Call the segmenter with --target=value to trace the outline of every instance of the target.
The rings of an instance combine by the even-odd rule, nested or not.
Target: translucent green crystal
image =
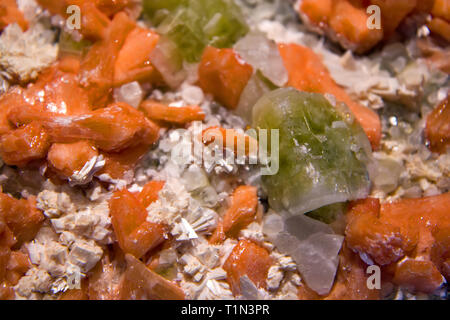
[[[179,7],[184,6],[188,4],[189,0],[144,0],[143,3],[144,11],[151,19],[155,16],[158,11],[162,10],[173,11]]]
[[[77,55],[81,56],[85,53],[86,53],[89,48],[92,44],[91,42],[85,39],[79,41],[75,41],[70,34],[64,31],[61,31],[59,38],[59,47],[60,55],[67,54],[73,55]]]
[[[277,174],[263,177],[263,183],[269,197],[269,203],[273,209],[294,215],[302,214],[332,204],[367,197],[370,185],[367,168],[371,150],[369,142],[362,128],[352,115],[346,106],[341,104],[334,106],[322,95],[302,92],[292,88],[283,88],[271,92],[263,96],[256,104],[253,109],[253,127],[263,129],[278,129],[280,138],[279,145],[279,170]]]
[[[152,52],[150,56],[153,65],[161,74],[166,83],[172,88],[175,89],[179,87],[186,77],[186,73],[183,68],[183,58],[174,42],[168,39],[163,35],[158,42],[157,46]]]
[[[318,220],[327,224],[329,224],[335,221],[340,215],[344,214],[346,209],[347,205],[346,203],[336,203],[334,204],[328,205],[307,213],[306,215],[313,219]]]
[[[240,116],[247,124],[251,124],[252,120],[252,109],[256,102],[265,94],[273,90],[278,89],[278,87],[276,86],[263,76],[259,70],[254,74],[253,74],[243,92],[242,92],[238,106],[234,111],[236,115]]]
[[[234,43],[247,33],[248,27],[239,7],[235,4],[233,0],[218,0],[214,1],[206,0],[198,0],[196,1],[191,1],[204,8],[205,13],[203,16],[204,20],[203,31],[206,37],[208,44],[215,47],[220,48],[232,47]]]
[[[180,8],[166,17],[157,29],[158,32],[174,42],[177,46],[178,50],[185,59],[190,62],[199,61],[206,43],[202,34],[202,30],[200,24],[196,22],[201,18],[196,11],[188,8]]]
[[[239,8],[232,0],[155,0],[144,0],[144,10],[147,16],[156,27],[159,33],[166,36],[176,43],[180,52],[188,62],[195,62],[199,61],[205,47],[209,45],[219,48],[231,47],[238,39],[247,33],[248,28]]]

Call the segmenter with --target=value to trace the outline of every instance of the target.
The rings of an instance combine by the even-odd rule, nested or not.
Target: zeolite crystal
[[[248,27],[239,7],[231,0],[144,0],[144,11],[154,26],[156,26],[159,34],[163,35],[175,43],[178,48],[179,52],[187,62],[199,62],[204,49],[208,45],[220,48],[230,47],[241,37],[247,33]]]
[[[363,130],[345,105],[341,104],[333,106],[323,95],[303,92],[290,88],[283,88],[271,92],[263,96],[256,104],[253,109],[253,127],[263,129],[279,129],[279,171],[274,175],[263,176],[263,184],[267,192],[271,207],[280,212],[285,212],[289,215],[300,215],[330,204],[363,198],[368,195],[370,184],[367,168],[367,164],[370,158],[370,144]]]
[[[264,34],[253,32],[248,34],[237,42],[234,48],[245,61],[250,64],[256,69],[261,71],[262,74],[276,86],[281,87],[287,83],[288,79],[288,73],[285,67],[276,43],[273,41],[268,39]]]
[[[338,254],[341,248],[344,237],[340,235],[335,234],[329,226],[319,221],[314,220],[304,215],[296,216],[285,219],[280,215],[274,212],[270,212],[265,218],[263,231],[268,238],[282,253],[290,255],[295,260],[298,270],[308,286],[320,295],[324,295],[329,293],[333,285],[339,262]]]

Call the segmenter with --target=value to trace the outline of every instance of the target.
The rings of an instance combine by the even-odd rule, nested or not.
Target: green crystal
[[[363,130],[345,105],[341,104],[334,106],[322,95],[302,92],[292,88],[283,88],[271,92],[263,96],[256,104],[253,109],[253,127],[263,129],[279,129],[279,170],[277,174],[270,176],[263,176],[263,184],[268,194],[270,206],[276,210],[295,215],[309,212],[327,205],[367,197],[370,185],[370,181],[368,176],[367,165],[370,158],[370,144]]]
[[[143,3],[143,8],[148,17],[152,18],[156,15],[158,11],[163,10],[165,10],[169,12],[176,10],[178,7],[187,5],[189,1],[190,0],[144,0]]]
[[[239,7],[235,4],[233,0],[217,0],[215,1],[205,0],[190,1],[195,2],[203,8],[205,9],[203,31],[206,37],[209,46],[210,45],[219,48],[223,48],[232,47],[234,43],[248,32],[248,27]]]
[[[234,111],[234,113],[244,119],[247,124],[251,124],[252,120],[252,109],[256,102],[265,94],[273,90],[277,89],[279,88],[262,75],[261,71],[257,70],[255,74],[253,74],[243,92],[242,92],[238,106]]]
[[[75,41],[70,34],[64,31],[61,31],[59,38],[59,49],[60,55],[66,54],[82,56],[86,53],[92,44],[91,42],[85,39],[83,39],[79,41]]]
[[[163,0],[151,1],[153,0],[146,0],[144,3],[144,10],[147,16],[160,34],[166,36],[174,42],[186,61],[191,62],[198,62],[201,58],[204,48],[209,45],[219,48],[223,48],[232,47],[235,42],[247,33],[248,27],[243,17],[239,7],[231,0],[171,0],[167,1]]]
[[[197,22],[200,18],[197,12],[188,8],[180,8],[171,14],[158,26],[157,31],[171,40],[176,44],[181,55],[189,62],[199,61],[206,44],[205,40],[202,35],[202,31],[201,27]]]
[[[327,224],[333,223],[340,216],[345,213],[345,212],[347,205],[346,203],[336,203],[334,204],[328,205],[307,213],[306,215],[311,218],[318,220]]]

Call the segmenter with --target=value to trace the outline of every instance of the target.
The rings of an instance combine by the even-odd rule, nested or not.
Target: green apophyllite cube
[[[370,185],[367,168],[371,150],[369,142],[362,128],[352,115],[345,105],[333,106],[323,95],[301,92],[292,88],[283,88],[271,92],[263,96],[256,104],[253,109],[253,127],[264,129],[279,129],[279,170],[277,174],[263,177],[263,183],[268,193],[270,205],[276,210],[282,211],[293,215],[306,213],[330,204],[366,197],[368,193]]]

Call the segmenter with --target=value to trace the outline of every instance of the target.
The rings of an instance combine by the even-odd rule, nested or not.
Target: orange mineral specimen
[[[448,216],[450,205],[450,193],[416,199],[404,199],[390,203],[378,204],[378,200],[368,199],[351,204],[348,216],[349,223],[346,230],[346,240],[350,249],[367,256],[380,266],[386,266],[386,272],[390,273],[395,283],[408,287],[416,291],[429,293],[434,291],[444,282],[444,277],[448,277],[450,234],[450,220]]]
[[[94,146],[87,141],[79,141],[79,142],[64,144],[53,144],[50,149],[47,156],[48,161],[51,167],[55,170],[64,178],[70,177],[77,171],[81,170],[87,162],[97,155],[98,157],[98,152]]]
[[[25,166],[29,163],[34,160],[44,159],[50,147],[50,137],[44,127],[37,122],[33,122],[18,129],[5,134],[0,137],[0,155],[4,162],[9,165],[13,165],[21,167]]]
[[[346,240],[350,248],[358,252],[362,252],[370,255],[374,262],[381,266],[393,263],[399,260],[405,255],[407,250],[411,249],[408,245],[407,240],[402,234],[399,227],[393,226],[384,222],[379,218],[379,214],[381,206],[378,199],[366,199],[352,203],[347,214],[348,224],[346,228]]]
[[[194,106],[180,106],[182,107],[170,106],[165,104],[150,100],[146,100],[141,104],[140,108],[149,119],[156,121],[160,121],[174,124],[178,125],[182,125],[187,124],[194,121],[203,121],[205,117],[205,113],[203,111],[201,107],[193,105]]]
[[[118,55],[114,68],[114,85],[116,86],[135,81],[152,80],[155,76],[156,72],[150,61],[150,55],[155,48],[159,40],[159,35],[148,29],[137,27],[128,34],[128,35]]]
[[[252,155],[256,156],[258,149],[258,141],[253,137],[240,132],[234,129],[227,129],[220,127],[214,126],[216,127],[210,127],[202,131],[202,140],[205,145],[209,145],[212,143],[216,143],[224,148],[234,151],[235,156],[248,156]]]
[[[427,293],[432,293],[443,284],[444,278],[434,264],[430,261],[409,260],[409,259],[399,263],[396,269],[393,280],[395,284],[408,288],[415,291]]]
[[[142,257],[144,254],[164,241],[165,227],[160,224],[153,223],[146,221],[147,217],[147,211],[139,199],[127,190],[121,190],[114,193],[110,200],[110,211],[112,218],[112,223],[119,245],[124,252],[132,254],[138,258]]]
[[[227,273],[227,280],[231,287],[233,294],[237,295],[241,292],[240,283],[241,277],[247,276],[258,288],[266,288],[266,281],[269,269],[273,263],[273,262],[267,250],[248,240],[241,240],[235,247],[222,267]]]
[[[129,300],[129,299],[140,300],[184,300],[185,298],[184,292],[174,283],[162,277],[146,267],[144,263],[129,254],[127,254],[125,258],[127,263],[127,267],[124,278],[122,279],[120,293],[120,299]]]
[[[25,18],[22,12],[18,9],[17,4],[15,0],[2,0],[2,3],[0,5],[0,32],[8,26],[9,24],[16,23],[20,26],[23,31],[26,31],[28,28],[28,23]]]
[[[443,101],[439,105],[427,118],[425,133],[428,140],[430,149],[434,152],[445,153],[447,149],[450,145],[450,98],[448,97]]]
[[[380,290],[374,289],[368,289],[367,282],[369,276],[366,271],[368,267],[360,258],[357,254],[354,253],[344,244],[339,256],[340,258],[340,263],[335,283],[331,291],[325,300],[376,300],[380,299]]]
[[[141,201],[142,205],[146,208],[152,203],[158,200],[159,196],[159,193],[163,188],[166,182],[162,181],[151,181],[146,184],[138,195],[138,199]]]
[[[26,89],[16,86],[11,89],[0,97],[0,135],[9,131],[22,124],[12,123],[8,120],[8,116],[11,110],[18,109],[25,113],[34,113],[45,112],[56,115],[77,115],[86,113],[92,110],[88,100],[88,95],[80,86],[78,76],[72,72],[70,66],[67,72],[62,70],[60,64],[56,64],[42,71],[35,83],[28,85]]]
[[[133,172],[132,171],[137,164],[144,156],[149,150],[151,145],[144,142],[136,146],[127,148],[118,152],[101,152],[101,154],[105,160],[105,166],[96,174],[99,175],[106,174],[113,179],[123,179],[128,176],[132,176]]]
[[[219,243],[224,241],[228,237],[236,237],[242,229],[243,229],[255,220],[258,205],[257,188],[252,186],[239,186],[233,193],[231,197],[231,205],[227,210],[222,220],[218,225],[210,240],[211,243]]]
[[[373,49],[377,44],[393,35],[396,30],[407,17],[413,14],[432,14],[444,22],[449,13],[448,6],[448,0],[333,0],[301,0],[297,9],[301,16],[314,31],[319,31],[326,34],[333,40],[338,42],[345,48],[361,54]],[[379,25],[369,26],[373,18],[378,19]],[[438,34],[448,37],[443,31],[436,30]],[[368,10],[375,5],[378,11]]]
[[[233,49],[218,49],[211,47],[207,47],[204,52],[199,67],[199,86],[207,93],[211,94],[221,103],[226,107],[230,109],[235,109],[238,105],[241,94],[249,81],[253,73],[252,66],[244,62]]]
[[[46,112],[41,112],[31,109],[13,108],[9,113],[8,118],[11,123],[18,126],[34,121],[39,121],[50,134],[52,142],[61,143],[67,143],[79,140],[90,140],[99,149],[109,152],[119,152],[127,148],[136,146],[142,144],[150,145],[157,141],[159,137],[159,128],[144,116],[143,113],[124,103],[114,103],[105,108],[99,109],[82,115],[74,116],[56,116],[52,113]]]
[[[113,248],[105,252],[102,258],[94,268],[90,272],[88,287],[88,292],[89,300],[120,300],[120,283],[124,273],[126,266],[124,255],[122,251],[116,247]]]
[[[80,82],[87,91],[89,96],[89,100],[91,104],[97,107],[103,107],[108,103],[111,97],[112,90],[114,83],[114,75],[115,65],[121,50],[129,34],[136,27],[135,22],[128,17],[124,12],[118,12],[114,17],[108,28],[106,38],[94,44],[81,62],[80,75]]]

